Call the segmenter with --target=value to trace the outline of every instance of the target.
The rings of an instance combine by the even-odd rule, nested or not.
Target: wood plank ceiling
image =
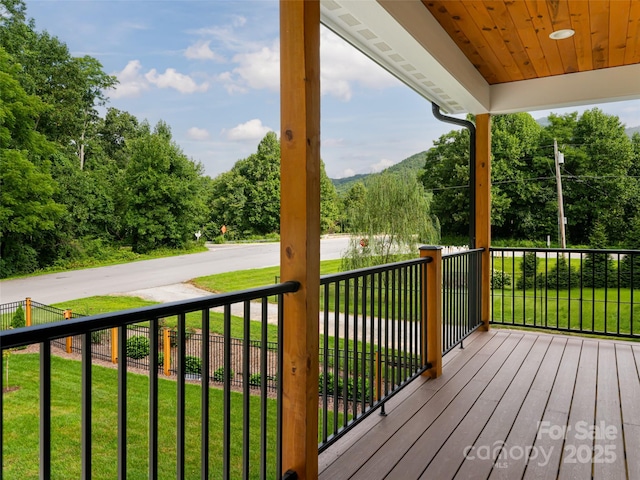
[[[422,2],[464,54],[490,85],[614,67],[640,63],[640,0],[464,0],[460,1],[442,0],[422,0]],[[567,39],[553,40],[549,38],[549,33],[562,29],[574,29],[575,35]]]

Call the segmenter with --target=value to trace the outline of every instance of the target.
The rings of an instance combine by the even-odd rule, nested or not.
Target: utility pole
[[[557,185],[558,207],[559,232],[560,238],[561,248],[566,250],[566,238],[565,231],[563,199],[562,186],[560,170],[560,156],[562,155],[558,150],[557,140],[554,138],[554,150],[555,166]]]

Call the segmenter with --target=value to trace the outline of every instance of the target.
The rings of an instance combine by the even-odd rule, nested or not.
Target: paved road
[[[263,243],[261,244],[237,244],[213,245],[207,252],[90,269],[79,270],[22,279],[0,281],[0,303],[6,303],[20,300],[29,297],[38,302],[48,304],[97,295],[121,293],[184,282],[196,277],[232,271],[279,265],[279,243]],[[340,258],[342,252],[348,245],[348,237],[333,237],[321,240],[321,260]]]

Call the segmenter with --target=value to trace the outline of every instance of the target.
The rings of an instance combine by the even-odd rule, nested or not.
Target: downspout
[[[461,126],[468,129],[470,134],[470,147],[469,170],[470,194],[469,245],[470,249],[475,248],[476,242],[476,232],[475,223],[476,209],[475,207],[476,187],[476,131],[475,124],[470,121],[453,117],[446,116],[441,113],[439,105],[432,102],[432,113],[437,119],[443,122]]]

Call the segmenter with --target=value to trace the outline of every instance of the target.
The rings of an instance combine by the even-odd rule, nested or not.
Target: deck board
[[[320,455],[320,479],[465,479],[512,478],[541,479],[565,478],[586,479],[596,478],[640,480],[640,408],[640,345],[627,342],[494,329],[489,332],[477,332],[465,342],[464,350],[456,349],[445,357],[443,375],[434,381],[420,378],[388,402],[386,418],[373,414]],[[594,452],[609,443],[617,454],[614,462],[572,462],[571,449]],[[590,439],[575,427],[578,423],[585,428],[601,423],[619,432],[613,439]],[[483,446],[504,446],[505,454],[499,458],[465,458],[465,449]],[[525,450],[550,453],[549,457],[518,457],[517,453]],[[540,430],[541,422],[556,429],[555,434]]]
[[[486,348],[490,351],[496,348],[506,339],[508,335],[498,335],[481,342],[475,341],[465,348],[464,355],[458,354],[451,362],[447,363],[448,375],[434,380],[418,379],[421,385],[398,406],[393,409],[387,409],[388,417],[372,416],[368,417],[379,421],[368,428],[357,428],[365,434],[351,436],[359,439],[343,452],[340,459],[351,458],[366,459],[375,458],[378,451],[400,428],[409,422],[420,408],[442,389],[448,385],[451,391],[459,390],[470,380],[481,365],[475,365],[469,360]],[[324,478],[336,480],[352,477],[364,462],[335,461],[327,466],[322,472]],[[332,452],[328,451],[321,456],[320,463],[325,455]],[[462,376],[457,375],[462,371],[466,373]],[[480,357],[488,355],[484,353]]]

